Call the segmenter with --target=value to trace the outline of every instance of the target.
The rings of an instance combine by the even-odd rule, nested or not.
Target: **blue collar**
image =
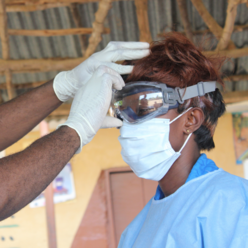
[[[186,183],[193,179],[201,176],[213,171],[218,170],[218,168],[214,162],[212,160],[207,158],[206,154],[202,153],[193,167],[185,183]],[[157,200],[163,199],[165,197],[159,185],[158,185],[154,199]]]

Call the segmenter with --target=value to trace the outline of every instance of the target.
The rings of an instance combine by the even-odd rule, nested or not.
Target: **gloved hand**
[[[109,126],[110,128],[109,123],[114,126],[121,126],[122,122],[116,118],[110,117],[105,118],[109,107],[112,95],[112,87],[120,91],[125,84],[121,76],[117,72],[110,68],[105,66],[100,66],[94,73],[90,80],[88,81],[86,85],[80,88],[77,92],[73,100],[68,120],[61,125],[66,125],[74,129],[78,134],[80,138],[81,143],[80,147],[76,153],[80,152],[83,146],[90,142],[100,127]],[[109,122],[110,118],[112,120]]]
[[[125,60],[130,60],[143,58],[149,54],[149,43],[143,42],[109,42],[105,49],[92,55],[86,60],[76,67],[70,71],[61,72],[57,74],[54,80],[53,87],[56,95],[60,101],[64,102],[74,97],[78,89],[88,82],[94,72],[100,65],[104,65],[108,67],[113,69],[120,74],[128,74],[132,72],[133,66],[126,65],[126,66],[114,63],[113,62]]]

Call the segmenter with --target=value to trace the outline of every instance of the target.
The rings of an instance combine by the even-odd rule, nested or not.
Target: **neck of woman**
[[[193,139],[190,139],[187,145],[186,145],[181,153],[180,157],[176,160],[172,166],[166,174],[159,182],[161,189],[166,197],[172,194],[185,183],[191,171],[191,170],[198,159],[200,155],[200,151],[197,146],[197,145]]]

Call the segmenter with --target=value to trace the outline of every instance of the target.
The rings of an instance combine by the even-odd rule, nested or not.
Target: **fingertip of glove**
[[[144,49],[147,48],[151,47],[150,46],[150,43],[146,42],[139,42],[142,43]]]
[[[108,116],[106,116],[101,126],[101,129],[110,128],[117,128],[122,126],[122,121],[116,118]]]

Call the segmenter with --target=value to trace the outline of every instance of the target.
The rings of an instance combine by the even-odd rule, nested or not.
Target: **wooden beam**
[[[3,59],[6,60],[10,59],[9,37],[8,33],[7,20],[7,15],[6,11],[5,0],[0,0],[0,36],[1,40],[2,56]],[[11,70],[7,68],[4,72],[6,83],[8,96],[10,101],[16,94],[15,91],[13,89],[12,85],[12,81]]]
[[[148,0],[135,0],[136,12],[138,21],[139,31],[139,40],[145,42],[152,42],[152,39],[149,27],[148,12],[147,14],[148,8]]]
[[[47,82],[48,81],[42,81],[38,82],[32,82],[26,83],[16,84],[12,84],[12,87],[15,89],[23,89],[34,88],[39,86]],[[6,83],[2,83],[1,85],[0,83],[0,91],[1,89],[5,89],[7,88],[7,84]]]
[[[46,213],[47,227],[48,245],[49,248],[57,248],[56,228],[55,219],[55,213],[53,195],[53,183],[50,183],[46,189],[45,190],[45,202]]]
[[[7,28],[7,16],[5,8],[5,0],[0,0],[0,34],[2,50],[2,55],[3,59],[9,59],[9,38]]]
[[[48,186],[45,190],[44,194],[45,198],[45,204],[46,214],[47,226],[48,246],[50,248],[57,248],[56,228],[55,219],[54,201],[54,197],[53,182],[48,185]],[[47,122],[43,120],[39,125],[40,129],[40,136],[42,137],[49,134],[49,127]]]
[[[238,3],[236,3],[236,0],[229,0],[228,3],[227,11],[227,15],[224,28],[222,34],[222,35],[216,48],[216,50],[225,50],[228,46],[234,28],[234,24],[237,12],[237,7]]]
[[[248,91],[233,91],[235,92],[231,92],[223,93],[224,100],[226,104],[230,103],[234,103],[248,100]]]
[[[6,4],[7,6],[20,5],[36,5],[53,4],[63,4],[80,3],[87,3],[100,2],[100,0],[6,0]],[[123,0],[126,1],[133,1],[131,0]],[[119,0],[112,0],[115,1],[121,1]]]
[[[4,72],[6,69],[10,69],[11,71],[20,72],[18,71],[27,72],[40,72],[55,71],[59,71],[68,70],[73,68],[82,62],[84,60],[81,56],[81,58],[65,59],[34,59],[14,60],[4,60],[0,59],[0,71]]]
[[[218,40],[221,38],[223,30],[215,20],[210,14],[201,0],[191,0],[192,4],[194,5],[197,10],[199,14],[202,18],[206,24]],[[234,43],[231,41],[230,40],[228,47],[228,49],[234,49],[235,47]]]
[[[76,3],[72,3],[71,5],[70,3],[70,8],[75,25],[78,28],[82,28],[83,26],[81,20],[80,13],[79,15],[78,6],[77,8],[78,4]],[[80,35],[79,38],[80,45],[81,47],[82,54],[83,56],[86,50],[86,46],[87,42],[86,37],[85,35]]]
[[[0,91],[0,105],[4,103],[4,100]]]
[[[248,29],[248,24],[244,24],[246,25],[238,25],[234,26],[233,33],[236,32],[241,32]],[[193,35],[202,35],[210,33],[212,33],[210,29],[205,29],[201,30],[198,30],[192,31]],[[167,33],[158,33],[157,37],[158,35],[158,37],[162,37]],[[186,35],[185,31],[181,31],[183,32],[179,32]]]
[[[27,5],[31,4],[31,5],[35,3],[37,5],[49,4],[60,3],[64,3],[68,4],[73,3],[86,3],[93,2],[97,2],[100,0],[34,0],[6,0],[6,5]]]
[[[186,0],[177,0],[177,2],[179,9],[182,23],[183,23],[185,33],[187,38],[192,42],[193,42],[193,34],[191,29],[190,22],[188,16]]]
[[[84,55],[84,59],[86,59],[95,52],[96,49],[99,43],[101,42],[102,38],[101,36],[103,32],[104,28],[103,23],[107,15],[110,8],[111,8],[111,4],[112,0],[102,0],[99,2],[99,6],[97,11],[95,14],[95,20],[93,24],[92,23],[93,28],[93,32],[90,37],[89,40],[89,44],[86,50]]]
[[[73,35],[90,34],[93,32],[93,28],[72,28],[70,29],[64,29],[54,30],[50,29],[46,30],[29,30],[13,29],[9,29],[8,32],[9,35],[13,35],[30,36],[41,36],[43,37],[56,36]],[[104,28],[103,31],[104,34],[109,33],[110,33],[110,29],[108,28]]]
[[[248,5],[248,0],[236,0],[237,4],[241,4],[246,3],[244,4]]]
[[[0,59],[0,72],[3,72],[8,69],[13,73],[36,72],[41,72],[56,71],[69,70],[73,68],[82,62],[87,58],[84,57],[79,57],[81,58],[60,59],[62,58],[52,59],[35,59],[13,60],[6,60]],[[219,52],[213,51],[207,51],[203,52],[206,56],[210,56],[217,55],[226,56],[232,58],[236,58],[246,56],[248,56],[248,47],[244,47],[246,48],[228,50],[220,51]]]
[[[237,58],[245,56],[248,56],[248,47],[244,47],[246,48],[236,49],[227,50],[217,51],[207,51],[202,53],[206,56],[210,56],[217,55],[224,56],[232,58]]]
[[[32,3],[33,4],[24,5],[20,4],[16,5],[6,5],[6,11],[9,12],[30,12],[34,11],[50,9],[51,8],[64,7],[69,6],[69,3],[48,3],[40,5],[39,5]]]
[[[25,89],[34,88],[42,85],[48,81],[40,81],[38,82],[30,82],[26,83],[14,84],[12,85],[14,89]],[[246,74],[244,75],[233,75],[223,78],[224,81],[238,81],[247,80],[248,82],[248,73],[246,76]],[[0,90],[4,89],[8,88],[7,87],[6,83],[2,83],[1,85],[0,83]]]
[[[6,3],[6,11],[9,12],[28,12],[35,11],[44,10],[52,8],[63,7],[70,6],[70,4],[77,3],[81,3],[79,4],[86,3],[92,3],[101,1],[99,0],[63,0],[55,1],[57,0],[37,1],[30,0],[24,1],[11,1],[7,0]],[[121,0],[124,1],[132,1],[130,0]],[[115,1],[121,1],[119,0],[112,0]]]
[[[245,74],[243,75],[232,75],[224,78],[223,80],[226,81],[240,81],[247,80],[248,82],[248,73],[247,75]]]
[[[6,70],[5,73],[6,86],[9,99],[9,100],[13,99],[16,95],[16,93],[13,88],[12,81],[12,76],[10,70]]]
[[[211,31],[216,37],[219,41],[220,37],[221,39],[222,29],[215,20],[210,14],[201,0],[191,0],[191,1],[197,10],[199,14],[202,18]]]

